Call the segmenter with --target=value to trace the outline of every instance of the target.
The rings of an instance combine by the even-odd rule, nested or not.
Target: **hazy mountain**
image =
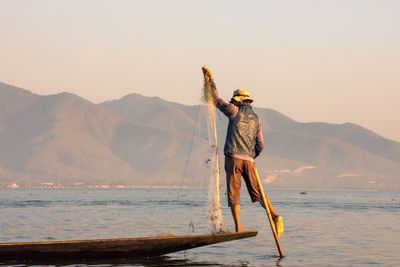
[[[146,97],[136,94],[128,95],[120,99],[96,105],[78,96],[68,93],[46,96],[40,96],[19,88],[0,83],[0,185],[5,185],[10,179],[23,186],[47,182],[60,184],[107,185],[171,185],[206,186],[212,162],[212,148],[209,142],[204,106],[188,106],[166,101],[156,97]],[[299,123],[274,110],[261,108],[255,108],[262,122],[265,145],[265,150],[257,160],[260,176],[269,188],[369,189],[400,190],[400,144],[382,137],[355,124]],[[217,121],[222,168],[223,164],[222,149],[226,131],[227,119],[217,112]]]
[[[20,184],[35,184],[39,182],[50,182],[71,184],[89,179],[95,183],[112,183],[134,177],[136,172],[126,163],[114,155],[108,148],[115,130],[121,120],[110,112],[79,97],[71,94],[65,93],[49,96],[38,96],[19,89],[17,97],[10,92],[10,86],[0,85],[1,99],[0,114],[8,114],[8,116],[2,116],[0,124],[3,126],[0,132],[0,164],[3,172],[2,183],[11,178]],[[23,107],[19,109],[21,99],[24,100]]]

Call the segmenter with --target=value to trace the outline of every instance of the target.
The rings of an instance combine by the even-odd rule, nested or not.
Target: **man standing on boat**
[[[241,178],[243,176],[248,191],[253,203],[257,201],[265,208],[264,203],[261,197],[259,185],[258,187],[256,169],[254,160],[261,152],[264,146],[261,123],[258,117],[254,112],[250,104],[253,102],[248,91],[244,89],[239,89],[235,90],[229,103],[220,98],[210,70],[203,66],[203,72],[210,78],[213,98],[216,107],[229,118],[229,122],[224,149],[225,159],[225,166],[227,185],[228,205],[231,209],[235,225],[236,232],[242,232],[243,230],[240,221],[240,200]],[[284,230],[281,216],[275,212],[271,203],[267,200],[278,237],[282,234]]]

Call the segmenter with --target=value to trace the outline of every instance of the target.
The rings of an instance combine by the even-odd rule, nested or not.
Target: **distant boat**
[[[172,236],[154,237],[132,238],[67,241],[37,242],[11,243],[0,243],[0,260],[55,260],[88,259],[139,258],[157,256],[179,251],[213,244],[256,236],[258,231],[246,231],[248,232],[184,236]]]

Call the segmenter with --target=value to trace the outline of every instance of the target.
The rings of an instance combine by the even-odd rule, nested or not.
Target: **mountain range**
[[[190,106],[167,101],[157,97],[148,97],[137,94],[130,94],[120,99],[97,104],[92,103],[77,95],[66,93],[51,95],[38,95],[24,89],[0,83],[0,186],[5,186],[10,181],[26,186],[42,184],[86,186],[96,185],[117,186],[176,186],[207,187],[212,167],[214,146],[208,125],[206,109],[203,105]],[[265,146],[264,151],[255,161],[265,188],[277,189],[370,190],[400,190],[400,143],[385,138],[371,131],[353,123],[336,124],[322,123],[300,123],[272,109],[254,107],[262,123]],[[228,120],[217,110],[217,124],[222,177],[224,176],[222,150]]]

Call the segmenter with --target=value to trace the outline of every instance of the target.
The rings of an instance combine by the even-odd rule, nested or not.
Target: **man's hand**
[[[205,66],[203,66],[202,69],[203,73],[209,77],[211,80],[213,78],[210,70]]]

